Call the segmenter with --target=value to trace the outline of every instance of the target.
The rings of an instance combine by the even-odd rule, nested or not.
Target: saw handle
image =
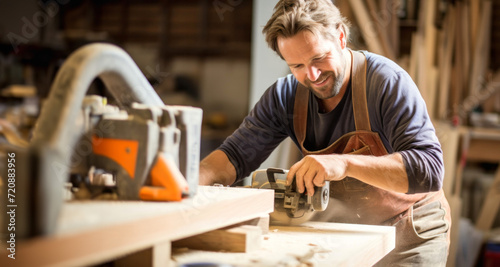
[[[153,167],[150,174],[151,176],[151,182],[152,186],[144,186],[139,190],[139,195],[142,200],[157,201],[180,201],[185,196],[189,195],[189,188],[186,180],[175,164],[173,160],[158,153],[158,158],[156,163]]]
[[[267,177],[269,182],[272,189],[278,189],[278,185],[277,185],[275,177],[273,176],[278,173],[283,174],[286,172],[282,169],[276,168],[268,168],[266,171]]]

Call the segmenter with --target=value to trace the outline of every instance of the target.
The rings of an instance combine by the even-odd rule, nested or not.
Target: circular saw
[[[290,185],[286,185],[286,178],[288,170],[276,168],[269,168],[260,170],[254,171],[252,177],[252,188],[269,189],[273,189],[275,192],[274,212],[270,214],[271,223],[275,224],[292,225],[297,225],[306,222],[313,216],[316,211],[324,211],[328,205],[329,199],[329,180],[321,187],[314,187],[314,196],[310,196],[305,193],[299,193],[297,189],[295,176]]]

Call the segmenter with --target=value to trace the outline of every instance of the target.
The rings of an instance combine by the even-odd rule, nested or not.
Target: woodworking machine
[[[48,99],[43,102],[41,113],[34,130],[32,140],[26,148],[8,144],[0,144],[0,160],[7,163],[7,157],[15,159],[15,164],[8,166],[15,171],[15,178],[7,181],[7,168],[0,167],[0,190],[7,193],[7,187],[13,188],[9,205],[16,210],[16,238],[54,234],[65,193],[78,191],[81,198],[85,190],[89,199],[94,199],[103,194],[114,195],[114,199],[132,200],[177,201],[197,193],[202,109],[183,106],[166,106],[128,54],[120,48],[109,44],[90,44],[77,50],[68,58],[60,69],[52,85]],[[105,97],[85,95],[95,78],[100,78],[115,100],[116,105],[109,105]]]
[[[267,168],[269,169],[253,171],[251,188],[272,189],[275,191],[275,204],[274,212],[270,214],[271,222],[275,224],[296,225],[303,223],[309,220],[316,211],[323,211],[327,208],[329,200],[329,180],[321,187],[315,187],[313,196],[306,195],[306,192],[300,194],[297,190],[295,177],[290,185],[286,185],[286,178],[288,170],[276,168]]]

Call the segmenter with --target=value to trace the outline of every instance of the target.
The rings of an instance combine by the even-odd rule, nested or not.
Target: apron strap
[[[295,134],[303,152],[305,151],[303,145],[305,140],[307,121],[307,113],[309,98],[309,90],[299,82],[297,86],[293,114],[294,114],[293,121]]]
[[[363,53],[355,51],[350,51],[352,56],[352,70],[351,68],[352,94],[353,110],[355,122],[356,130],[360,130],[371,131],[368,109],[367,105],[366,86],[366,59]]]

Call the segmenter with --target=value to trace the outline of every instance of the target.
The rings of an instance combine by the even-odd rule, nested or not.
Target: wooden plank
[[[443,31],[444,37],[441,43],[441,49],[439,53],[440,58],[439,63],[439,93],[440,91],[439,98],[438,114],[437,118],[444,120],[448,119],[451,112],[450,108],[448,104],[449,96],[449,92],[451,88],[451,84],[450,81],[451,77],[452,61],[452,57],[454,49],[455,39],[455,28],[456,20],[455,7],[451,4],[446,15],[445,23]]]
[[[399,65],[404,69],[407,71],[409,71],[410,61],[410,56],[409,54],[405,54],[398,58],[397,63]]]
[[[370,16],[367,9],[362,0],[351,0],[353,1],[348,1],[351,5],[353,12],[357,21],[357,24],[361,31],[364,40],[367,46],[369,51],[377,54],[384,55],[384,51],[378,39],[378,37],[374,31],[373,21],[370,20]]]
[[[463,16],[460,20],[461,26],[457,28],[462,32],[461,37],[462,48],[461,55],[463,58],[463,62],[461,70],[462,79],[463,83],[462,92],[462,96],[465,98],[468,94],[469,90],[468,86],[469,84],[471,59],[470,41],[470,7],[468,2],[463,2]]]
[[[481,208],[480,214],[476,223],[476,228],[486,232],[490,230],[496,217],[498,210],[500,207],[500,168],[498,168],[496,172],[495,177],[493,183],[490,187],[486,196],[483,204]]]
[[[420,43],[420,35],[416,33],[412,33],[412,38],[410,56],[410,60],[408,72],[412,78],[415,83],[417,83],[418,79],[417,75],[417,70],[419,62],[419,52],[418,54]]]
[[[197,195],[191,199],[186,199],[180,202],[164,202],[158,203],[135,201],[90,201],[70,202],[64,204],[56,232],[53,236],[34,238],[18,243],[18,251],[19,258],[15,261],[21,266],[78,266],[95,264],[118,258],[131,253],[149,248],[168,241],[180,239],[234,224],[254,218],[273,211],[274,195],[273,190],[200,186]],[[0,266],[6,266],[7,257],[1,257]]]
[[[446,40],[449,34],[446,31],[448,18],[446,16],[443,23],[443,29],[438,30],[437,55],[438,75],[446,76],[447,68],[445,68],[450,66],[444,61],[446,54]],[[446,101],[448,92],[449,80],[446,83],[443,81],[447,77],[440,77],[437,81],[436,104],[436,119],[443,120],[446,118],[447,103]],[[446,92],[442,92],[440,89],[443,84],[446,84],[445,88],[447,88]],[[445,105],[445,107],[441,106]]]
[[[382,32],[380,38],[380,40],[383,46],[389,48],[393,57],[395,57],[390,59],[396,60],[399,59],[399,26],[398,9],[401,7],[402,3],[395,0],[379,0],[378,14],[375,18],[377,22],[381,26]],[[370,9],[372,9],[369,2],[367,2]],[[376,0],[369,0],[374,2]],[[387,44],[384,43],[387,42]]]
[[[221,253],[191,250],[174,250],[172,257],[178,265],[196,262],[202,259],[207,262],[217,262],[237,266],[372,266],[392,250],[395,246],[395,228],[391,226],[379,226],[316,222],[308,222],[298,226],[271,226],[269,235],[265,236],[262,241],[262,248],[252,253]]]
[[[211,231],[194,236],[175,241],[172,244],[173,247],[186,247],[184,248],[212,251],[241,252],[251,252],[260,248],[262,232],[259,226],[244,225],[236,227],[220,229]]]
[[[434,24],[436,19],[437,10],[437,0],[427,0],[425,6],[426,6],[425,19],[425,30],[424,35],[426,51],[426,64],[429,69],[435,65],[436,40],[437,34],[436,28]]]
[[[450,231],[450,244],[448,258],[446,265],[448,267],[453,267],[457,266],[456,263],[456,257],[460,242],[459,237],[459,222],[461,215],[462,206],[461,197],[458,195],[454,195],[452,196],[446,196],[449,202],[452,218],[452,223]]]
[[[469,147],[470,137],[470,132],[465,128],[460,128],[456,130],[452,136],[452,139],[456,139],[457,143],[459,139],[455,136],[455,134],[462,138],[461,143],[462,141],[460,155],[458,159],[449,155],[445,159],[445,168],[448,166],[453,169],[444,169],[452,172],[451,175],[455,177],[452,184],[447,183],[445,194],[449,202],[452,219],[452,225],[450,231],[450,243],[448,259],[446,266],[449,267],[454,267],[456,262],[456,257],[459,246],[459,221],[461,217],[462,204],[461,195],[461,189],[463,172],[466,162]],[[458,144],[453,148],[448,147],[446,151],[458,151]],[[455,162],[456,170],[453,166],[453,160]],[[453,189],[449,188],[453,185]]]
[[[469,96],[472,97],[477,95],[481,90],[484,83],[489,65],[491,29],[492,1],[484,1],[483,8],[481,13],[481,17],[480,24],[477,35],[477,38],[471,39],[475,41],[475,49],[473,52],[473,61],[471,71],[469,86]]]
[[[379,9],[376,4],[374,0],[366,0],[367,5],[371,15],[372,26],[377,33],[372,34],[376,34],[380,42],[381,47],[383,50],[383,55],[393,60],[396,60],[396,56],[389,40],[389,32],[391,31],[390,24],[392,17],[385,6],[384,9]]]
[[[417,0],[408,0],[406,1],[407,9],[406,7],[407,13],[407,20],[416,20]]]
[[[396,59],[400,57],[400,21],[398,16],[398,12],[399,6],[402,3],[397,1],[399,0],[388,0],[390,1],[386,1],[386,5],[389,5],[388,9],[390,10],[391,14],[390,28],[389,41],[393,51]]]
[[[481,20],[484,19],[481,15],[481,4],[482,0],[471,0],[470,3],[470,23],[471,27],[470,29],[471,47],[471,51],[475,51],[476,49],[476,44],[479,40],[477,39],[478,35],[478,31],[480,31],[479,25]],[[484,8],[483,11],[484,13]]]
[[[427,72],[429,77],[427,83],[428,93],[426,101],[426,104],[429,116],[430,116],[431,120],[434,120],[436,116],[436,101],[438,84],[439,72],[437,68],[433,66],[427,70]]]
[[[423,5],[421,13],[420,12],[418,34],[422,36],[422,42],[419,48],[419,57],[421,60],[418,65],[417,84],[424,99],[427,104],[429,114],[433,119],[434,115],[434,102],[436,91],[435,83],[438,82],[434,79],[437,75],[434,70],[436,39],[436,29],[434,25],[436,14],[436,7],[437,5],[436,0],[431,0],[420,3]]]
[[[464,65],[466,65],[463,50],[464,52],[463,35],[466,35],[463,30],[463,24],[462,19],[464,16],[464,4],[459,0],[456,4],[456,18],[460,18],[460,20],[457,19],[457,24],[458,24],[455,28],[455,46],[454,55],[455,63],[453,67],[452,83],[452,87],[450,91],[451,95],[451,100],[450,107],[451,107],[453,116],[458,116],[458,109],[463,100],[464,86],[465,83],[463,75],[467,75],[462,71],[465,69]]]
[[[418,62],[416,72],[417,70],[417,75],[416,83],[421,94],[424,100],[427,104],[428,98],[428,77],[429,77],[428,73],[427,56],[426,58],[427,51],[425,36],[421,35],[422,34],[417,33],[418,38],[418,44],[416,49],[417,51],[417,58]]]
[[[429,3],[428,1],[424,1],[420,3],[420,8],[418,13],[417,30],[415,33],[416,40],[412,44],[412,58],[416,61],[411,63],[410,67],[412,72],[414,72],[414,80],[422,96],[425,101],[427,100],[427,72],[426,74],[427,68],[427,51],[425,35],[426,27],[426,12],[428,8]],[[413,69],[411,68],[416,67]]]
[[[442,148],[443,154],[445,173],[443,181],[443,189],[446,196],[453,196],[453,187],[455,179],[455,172],[457,169],[457,163],[460,134],[458,128],[450,126],[449,124],[441,123],[437,123],[435,126],[437,135]]]

